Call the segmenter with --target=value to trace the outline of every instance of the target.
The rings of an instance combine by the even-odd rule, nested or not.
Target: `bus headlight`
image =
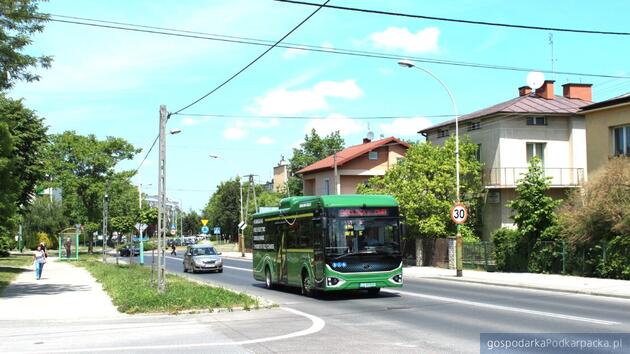
[[[402,284],[403,282],[403,278],[402,274],[398,274],[390,278],[390,281],[397,284]]]
[[[326,283],[327,287],[338,287],[342,285],[345,281],[341,279],[334,277],[327,277],[326,279]]]

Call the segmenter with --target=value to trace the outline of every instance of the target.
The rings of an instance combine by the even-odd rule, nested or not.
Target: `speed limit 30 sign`
[[[451,218],[455,224],[463,224],[467,220],[468,214],[467,210],[464,204],[460,203],[457,203],[451,208],[450,213]]]

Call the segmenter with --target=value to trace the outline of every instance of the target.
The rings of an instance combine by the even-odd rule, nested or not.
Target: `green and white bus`
[[[278,284],[301,287],[303,295],[309,295],[314,291],[330,291],[364,289],[375,295],[384,287],[399,287],[403,286],[399,212],[398,204],[393,197],[384,195],[326,195],[283,198],[278,210],[257,213],[253,215],[253,275],[256,280],[263,281],[269,289]]]

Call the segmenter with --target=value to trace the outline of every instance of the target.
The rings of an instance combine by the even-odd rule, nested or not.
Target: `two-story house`
[[[592,176],[594,172],[601,168],[611,157],[622,156],[630,157],[630,93],[628,93],[605,101],[596,103],[583,107],[579,112],[585,116],[586,128],[587,164],[588,176]]]
[[[368,138],[364,139],[362,144],[349,147],[301,169],[297,173],[303,176],[303,195],[354,194],[360,184],[366,183],[370,177],[384,175],[387,170],[405,156],[410,144],[393,137],[372,141]]]
[[[460,136],[467,135],[478,145],[478,158],[483,164],[482,181],[485,192],[485,202],[482,213],[482,238],[487,240],[492,231],[499,227],[513,227],[512,210],[506,205],[516,197],[515,189],[518,182],[527,171],[529,160],[534,156],[538,156],[542,161],[545,175],[551,178],[551,188],[549,194],[555,198],[564,198],[569,189],[580,186],[585,179],[586,165],[586,136],[584,116],[579,114],[579,109],[592,103],[591,84],[575,84],[571,83],[563,85],[563,96],[554,95],[554,81],[548,80],[534,92],[527,86],[520,87],[518,97],[466,115],[459,117],[459,126]],[[455,133],[454,119],[420,131],[432,144],[442,144],[447,137]]]

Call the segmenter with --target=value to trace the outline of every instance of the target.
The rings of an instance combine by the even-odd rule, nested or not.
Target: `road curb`
[[[510,284],[500,283],[478,280],[467,279],[436,276],[409,276],[410,278],[419,279],[425,278],[426,279],[442,280],[465,283],[488,285],[521,289],[537,290],[562,293],[586,295],[605,297],[630,300],[630,295],[605,294],[605,293],[587,291],[551,288],[525,284]]]

